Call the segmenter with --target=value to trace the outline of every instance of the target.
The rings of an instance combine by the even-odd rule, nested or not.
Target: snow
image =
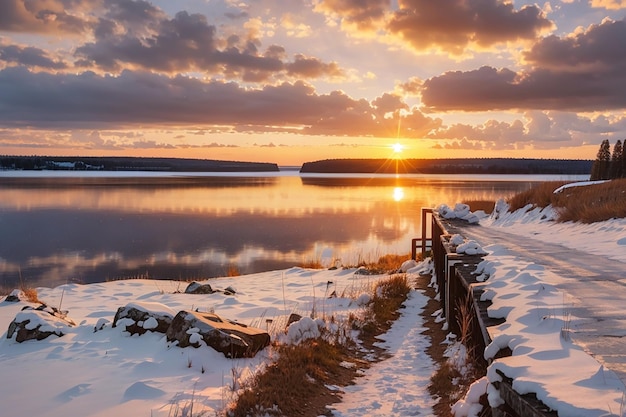
[[[485,359],[493,359],[500,349],[507,347],[513,351],[511,356],[494,360],[488,369],[487,380],[493,382],[501,380],[498,370],[513,380],[513,389],[520,393],[535,393],[540,400],[564,417],[622,416],[625,410],[626,387],[614,372],[607,369],[580,346],[576,344],[573,329],[586,318],[571,315],[569,307],[573,299],[572,295],[558,289],[551,283],[559,283],[559,277],[547,268],[527,261],[497,243],[484,248],[488,254],[474,271],[479,281],[485,281],[482,299],[494,302],[487,310],[490,317],[507,319],[503,324],[489,328],[493,340],[484,353]],[[499,201],[492,215],[479,221],[482,227],[501,228],[521,239],[534,239],[561,245],[623,262],[626,252],[623,243],[626,239],[626,219],[614,219],[593,224],[555,223],[556,213],[551,207],[541,209],[528,206],[511,213],[504,201]],[[458,416],[475,416],[475,395],[470,392],[466,398],[455,405]],[[489,400],[494,407],[502,400],[490,393]]]
[[[186,284],[176,281],[134,280],[116,281],[85,285],[69,284],[54,288],[38,288],[38,298],[65,311],[77,325],[63,327],[64,336],[20,343],[0,335],[0,367],[4,381],[0,396],[4,415],[34,415],[44,417],[134,415],[166,416],[187,414],[192,403],[194,414],[204,412],[210,415],[224,411],[243,381],[267,365],[272,357],[271,346],[249,359],[230,359],[206,346],[181,348],[169,344],[163,334],[150,332],[132,336],[111,324],[117,308],[130,305],[172,316],[182,309],[214,312],[225,318],[268,330],[274,340],[290,344],[314,335],[331,321],[320,320],[333,316],[336,323],[362,311],[370,296],[366,290],[382,276],[361,275],[354,269],[316,270],[293,268],[245,276],[217,278],[207,282],[218,288],[237,287],[237,293],[196,295],[180,293]],[[486,392],[492,406],[502,401],[491,383],[500,379],[499,371],[514,379],[513,388],[521,393],[532,392],[562,417],[622,416],[625,406],[623,382],[576,343],[569,333],[581,319],[568,312],[568,296],[551,284],[551,271],[523,260],[499,244],[472,248],[489,253],[474,272],[486,288],[483,297],[493,302],[488,315],[507,319],[493,330],[493,342],[483,354],[492,359],[502,347],[511,348],[513,356],[493,360],[486,376],[472,385],[466,397],[453,407],[457,416],[477,416],[477,399]],[[386,416],[431,415],[435,400],[430,397],[427,386],[436,366],[425,353],[429,343],[420,314],[427,301],[422,292],[413,290],[389,332],[380,337],[380,344],[391,356],[364,371],[353,386],[328,385],[341,393],[342,401],[329,407],[334,416]],[[615,219],[590,225],[553,223],[554,210],[525,208],[510,214],[502,201],[491,217],[467,212],[466,207],[444,208],[448,214],[480,223],[481,227],[502,228],[518,236],[563,244],[614,259],[623,259],[626,252],[626,219]],[[42,322],[40,314],[32,310],[21,311],[29,302],[0,302],[0,329],[7,329],[13,318],[26,316],[34,323]],[[402,268],[410,276],[427,271],[430,263],[406,262]],[[287,319],[292,312],[305,318],[287,328]],[[156,322],[147,318],[142,327],[153,330]],[[330,286],[339,297],[325,298]],[[446,328],[439,311],[435,320]],[[459,247],[469,242],[455,238]],[[341,366],[355,366],[348,361]]]
[[[269,363],[273,354],[270,346],[252,358],[230,359],[206,346],[181,348],[168,343],[164,334],[149,332],[142,335],[129,335],[121,324],[112,328],[112,322],[118,307],[128,306],[172,317],[180,310],[212,311],[225,318],[266,330],[280,343],[297,343],[307,337],[315,337],[323,326],[337,325],[351,314],[361,314],[371,297],[366,292],[377,280],[387,277],[358,274],[356,269],[316,270],[292,268],[245,276],[217,278],[206,282],[217,288],[238,288],[234,296],[221,293],[199,295],[180,293],[187,284],[176,281],[126,280],[83,285],[69,284],[54,288],[37,288],[38,298],[51,305],[62,308],[77,325],[62,327],[64,337],[51,336],[41,341],[32,340],[21,343],[5,338],[9,323],[16,317],[31,320],[32,325],[50,323],[44,319],[48,313],[34,310],[21,311],[29,302],[0,302],[0,328],[6,332],[0,337],[0,367],[5,382],[0,394],[4,415],[34,415],[44,417],[134,415],[164,416],[185,414],[193,403],[194,414],[202,412],[212,415],[224,410],[242,382]],[[377,406],[396,415],[414,414],[415,409],[428,415],[434,402],[425,389],[434,365],[425,352],[429,340],[423,337],[419,314],[426,300],[421,293],[414,291],[400,320],[395,323],[390,334],[381,338],[381,343],[395,355],[367,372],[361,379],[385,388],[385,396],[372,395],[373,386],[364,383],[353,387],[335,387],[345,392],[346,405],[338,405],[336,415],[353,415],[345,408],[357,403],[362,411]],[[303,319],[286,327],[290,313],[298,313]],[[149,330],[156,327],[156,320],[148,317],[142,327]],[[333,289],[339,297],[325,298]],[[417,381],[419,385],[404,389]],[[321,319],[333,316],[334,321]],[[377,405],[370,400],[378,397]],[[314,310],[317,317],[309,318]]]

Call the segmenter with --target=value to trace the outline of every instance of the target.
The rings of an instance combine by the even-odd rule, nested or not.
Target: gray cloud
[[[14,45],[0,45],[0,61],[33,67],[35,67],[58,70],[67,68],[67,65],[63,62],[58,60],[54,60],[49,56],[47,52],[41,49],[33,47],[25,47]]]
[[[124,71],[118,76],[102,76],[89,72],[77,75],[67,74],[34,73],[22,67],[11,67],[0,71],[0,125],[13,127],[68,128],[99,127],[108,128],[149,124],[182,126],[187,125],[201,126],[220,125],[242,126],[251,131],[270,131],[273,125],[289,129],[295,126],[302,126],[300,133],[334,135],[396,135],[399,123],[405,133],[415,136],[442,125],[440,120],[426,117],[415,110],[403,118],[401,123],[396,119],[385,119],[378,110],[365,100],[355,100],[338,91],[323,95],[317,94],[311,86],[301,82],[269,86],[258,89],[245,89],[234,83],[210,82],[179,76],[172,78],[152,73]],[[383,96],[377,103],[385,103],[385,111],[406,109],[406,104]]]
[[[260,41],[253,39],[242,39],[234,34],[224,39],[218,35],[217,28],[209,23],[204,15],[179,12],[170,20],[157,9],[142,1],[116,0],[111,4],[107,17],[100,20],[95,30],[96,39],[77,47],[75,53],[78,65],[88,68],[93,67],[109,71],[118,72],[129,65],[136,68],[172,73],[180,71],[196,71],[223,75],[228,78],[241,79],[248,82],[260,82],[285,75],[303,78],[333,77],[342,76],[342,71],[336,63],[325,63],[319,59],[297,54],[293,62],[285,61],[285,49],[279,45],[272,45],[263,53],[259,51]]]
[[[585,32],[578,33],[572,37],[561,38],[550,36],[537,43],[525,56],[535,67],[525,72],[516,73],[510,70],[485,67],[476,70],[448,72],[425,81],[422,90],[422,102],[431,109],[447,111],[453,110],[480,111],[499,109],[544,109],[582,111],[594,111],[626,108],[626,54],[616,52],[626,50],[626,22],[605,20],[602,24],[589,27]]]
[[[516,10],[513,3],[499,0],[406,0],[398,2],[398,10],[392,11],[390,0],[325,0],[317,7],[322,11],[332,13],[341,17],[342,21],[356,26],[359,30],[374,31],[384,29],[399,36],[416,50],[423,51],[434,49],[441,49],[454,54],[461,54],[470,46],[474,44],[484,47],[488,47],[510,41],[527,40],[535,39],[543,32],[553,28],[554,24],[545,17],[541,9],[535,5],[526,5]]]
[[[578,146],[588,143],[598,143],[604,138],[622,139],[626,133],[626,117],[608,119],[603,116],[599,116],[594,119],[569,112],[547,111],[529,111],[524,114],[523,120],[517,120],[510,122],[491,120],[479,125],[455,124],[448,126],[444,126],[428,135],[429,139],[436,139],[441,142],[436,147],[450,149],[476,149],[480,147],[493,150],[508,149],[521,149],[531,146],[535,149],[552,149],[566,146],[571,147]]]
[[[539,6],[527,5],[517,10],[512,3],[498,0],[439,0],[435,2],[428,0],[406,0],[401,2],[401,9],[395,12],[388,26],[388,30],[399,35],[419,51],[438,47],[455,54],[462,54],[466,47],[473,43],[486,47],[505,42],[536,38],[541,32],[553,28],[553,23],[545,17]]]
[[[57,33],[70,33],[77,34],[87,32],[90,28],[92,23],[88,18],[68,13],[68,9],[73,12],[92,10],[99,7],[103,0],[1,0],[0,5],[0,30],[14,32]]]

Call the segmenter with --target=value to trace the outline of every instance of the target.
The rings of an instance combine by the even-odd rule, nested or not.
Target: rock
[[[26,296],[23,291],[22,291],[18,289],[14,289],[5,299],[6,302],[17,302],[21,301],[26,300]]]
[[[166,333],[173,319],[175,312],[168,307],[160,303],[134,302],[118,309],[114,318],[112,327],[117,327],[118,325],[125,326],[125,330],[131,334],[143,334],[149,331],[162,333]]]
[[[15,340],[20,343],[27,340],[42,340],[52,335],[59,337],[63,336],[66,332],[67,328],[75,325],[74,322],[66,317],[67,312],[62,312],[55,308],[44,305],[35,308],[28,306],[23,308],[9,325],[7,333],[7,339],[11,339],[15,333]]]
[[[291,313],[288,319],[287,325],[285,326],[288,326],[293,323],[299,321],[302,317],[302,316],[296,313]]]
[[[198,347],[204,342],[208,346],[222,353],[227,357],[233,358],[246,357],[251,357],[270,344],[270,336],[266,331],[223,319],[214,313],[207,313],[180,311],[174,318],[171,325],[165,334],[170,342],[177,341],[180,348],[189,346]]]
[[[102,330],[106,327],[109,322],[110,321],[104,318],[99,318],[95,326],[94,327],[94,333]]]
[[[190,283],[185,290],[185,293],[190,294],[211,294],[215,292],[209,284],[201,284],[197,282],[193,281],[195,282]]]

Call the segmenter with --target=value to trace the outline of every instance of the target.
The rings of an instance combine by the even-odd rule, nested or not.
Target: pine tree
[[[605,139],[602,142],[598,151],[596,159],[592,166],[592,171],[590,177],[591,180],[596,180],[609,179],[610,171],[610,166],[611,156],[609,140]]]
[[[626,145],[626,139],[624,139],[622,148],[622,153],[621,168],[622,166],[621,173],[621,178],[626,178],[626,152],[624,148],[624,145]]]
[[[614,146],[612,155],[611,159],[610,174],[610,178],[613,179],[621,178],[623,175],[622,167],[623,161],[623,149],[622,142],[618,139]]]

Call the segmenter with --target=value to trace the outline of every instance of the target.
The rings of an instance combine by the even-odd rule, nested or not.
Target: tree
[[[610,178],[613,179],[621,178],[623,175],[623,166],[622,168],[623,160],[623,149],[622,142],[618,139],[614,146],[612,155],[611,160],[610,174]]]
[[[597,156],[592,166],[592,171],[590,177],[591,180],[596,180],[609,179],[610,173],[610,166],[611,158],[610,145],[608,139],[602,140]]]
[[[621,178],[626,178],[626,151],[624,148],[626,144],[626,139],[624,139],[622,148],[622,153],[621,168],[622,166],[621,173]]]

